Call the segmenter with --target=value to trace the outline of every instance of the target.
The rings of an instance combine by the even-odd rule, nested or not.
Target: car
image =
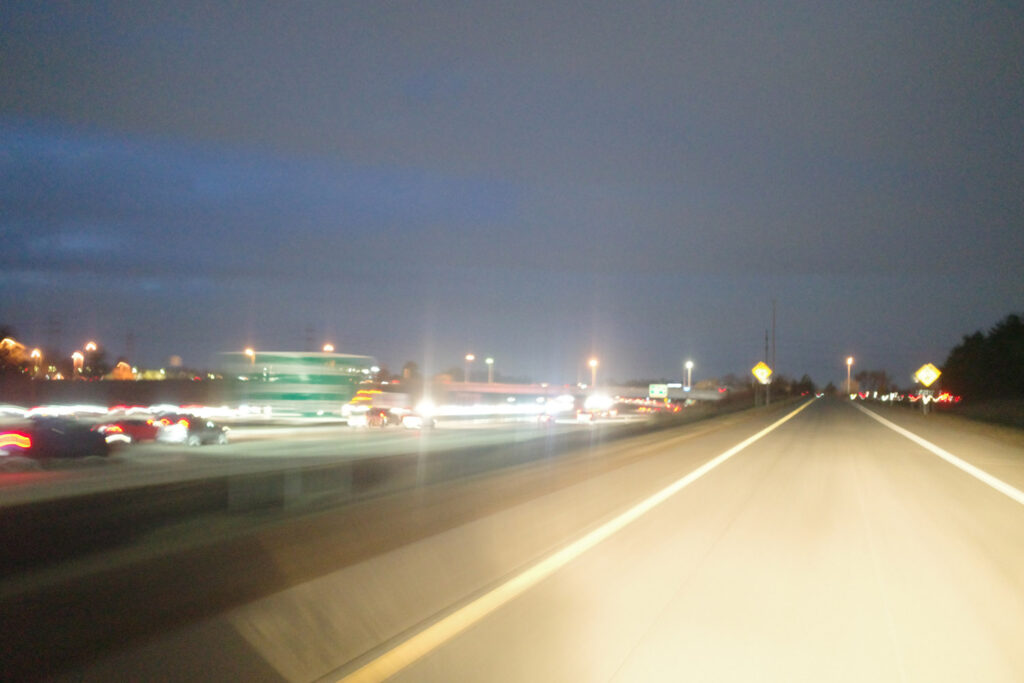
[[[211,420],[192,415],[164,415],[156,422],[157,426],[156,441],[164,443],[181,443],[190,446],[197,446],[210,443],[227,444],[229,440],[228,436],[229,428]]]
[[[382,428],[398,422],[397,418],[387,408],[359,406],[354,408],[349,412],[348,419],[348,425],[352,427],[378,427]]]
[[[420,430],[436,428],[436,420],[432,417],[423,415],[420,413],[411,411],[403,414],[401,417],[400,423],[403,428],[413,430]]]
[[[158,432],[157,422],[152,418],[128,418],[98,425],[94,429],[103,435],[108,443],[114,443],[118,442],[129,443],[155,440]]]
[[[40,459],[84,457],[89,456],[107,456],[110,448],[103,435],[95,431],[88,425],[69,419],[48,417],[32,419],[27,424],[0,432],[0,455],[19,456]]]
[[[592,411],[582,410],[578,410],[576,416],[577,422],[582,423],[593,423],[595,416]]]

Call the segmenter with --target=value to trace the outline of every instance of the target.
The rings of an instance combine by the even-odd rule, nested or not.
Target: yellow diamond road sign
[[[750,370],[760,383],[767,384],[773,371],[765,362],[760,362]]]
[[[914,378],[926,387],[930,386],[937,380],[941,373],[933,364],[929,363],[924,365],[915,373]]]

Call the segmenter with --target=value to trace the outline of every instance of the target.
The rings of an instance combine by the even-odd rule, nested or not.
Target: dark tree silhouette
[[[26,360],[23,356],[22,350],[7,343],[0,343],[0,374],[7,374],[22,373],[27,368]],[[16,333],[13,327],[6,325],[0,324],[0,342],[8,338],[16,340]]]
[[[964,336],[962,342],[951,350],[942,369],[941,383],[943,388],[968,398],[977,399],[1002,398],[1024,398],[1024,322],[1018,314],[1010,314],[985,334],[980,331]]]

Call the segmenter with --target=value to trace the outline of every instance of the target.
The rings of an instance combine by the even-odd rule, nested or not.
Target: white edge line
[[[1024,493],[1010,485],[924,439],[884,418],[870,410],[859,405],[853,404],[860,410],[887,427],[916,443],[971,476],[1012,499],[1018,503],[1024,505]]]
[[[476,599],[339,679],[339,683],[385,680],[392,676],[563,567],[586,551],[595,546],[671,497],[730,458],[794,417],[816,399],[811,399],[782,418],[731,448],[597,528],[550,555]]]

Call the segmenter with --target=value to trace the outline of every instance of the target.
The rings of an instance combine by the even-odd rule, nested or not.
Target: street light
[[[591,370],[591,387],[596,387],[596,376],[597,368],[599,363],[597,358],[589,358],[588,365]]]
[[[97,349],[97,344],[93,341],[89,341],[85,346],[85,351],[91,352],[95,352]]]
[[[39,372],[39,368],[41,364],[42,354],[40,349],[34,348],[30,354],[30,356],[33,360],[34,367],[33,374],[35,377]]]
[[[484,360],[488,367],[488,383],[491,384],[493,383],[493,378],[494,358],[488,357]]]
[[[685,368],[687,372],[685,391],[689,391],[691,386],[691,374],[694,363],[690,360],[685,361]]]
[[[254,365],[255,363],[255,352],[253,348],[248,347],[244,350],[244,354],[249,357],[251,364]]]
[[[330,343],[326,343],[323,347],[323,351],[327,353],[333,353],[335,349],[334,345]]]
[[[81,351],[76,351],[72,354],[73,368],[73,377],[81,373],[84,360],[84,356]]]
[[[851,367],[854,361],[853,357],[849,356],[846,360],[847,370],[847,395],[851,395]]]
[[[467,353],[465,357],[464,382],[468,383],[470,374],[470,365],[475,359],[475,355],[471,353]]]

